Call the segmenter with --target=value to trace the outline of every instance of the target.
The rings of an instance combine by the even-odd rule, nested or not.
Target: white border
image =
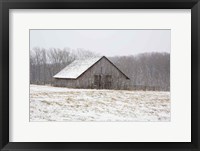
[[[111,142],[191,142],[191,10],[134,10],[121,10],[35,10],[10,10],[10,85],[10,130],[10,142]],[[171,29],[171,122],[29,122],[29,29]]]

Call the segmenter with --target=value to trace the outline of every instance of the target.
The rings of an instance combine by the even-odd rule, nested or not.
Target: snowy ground
[[[141,121],[139,122],[150,121],[154,122],[157,121],[170,121],[170,92],[142,91],[137,91],[115,90],[75,89],[53,87],[49,86],[30,85],[30,121],[66,121],[70,122],[89,121],[102,121],[100,122],[109,121]]]

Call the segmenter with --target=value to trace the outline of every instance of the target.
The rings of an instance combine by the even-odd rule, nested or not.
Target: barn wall
[[[95,88],[94,83],[94,75],[111,75],[112,77],[111,85],[111,89],[129,89],[129,86],[130,80],[126,79],[126,77],[110,63],[107,59],[103,58],[91,68],[88,70],[81,76],[76,80],[75,80],[55,79],[55,86],[60,86],[74,88]]]
[[[53,85],[59,87],[63,87],[76,88],[76,82],[78,81],[74,80],[62,79],[54,79]]]

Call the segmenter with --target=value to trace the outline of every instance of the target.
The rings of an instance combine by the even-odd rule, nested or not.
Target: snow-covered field
[[[170,121],[170,92],[143,91],[114,90],[106,90],[84,89],[75,89],[63,88],[48,86],[30,85],[30,121],[66,121],[70,122],[89,121],[102,121],[100,122],[109,121],[119,121],[140,121],[138,122],[151,121],[153,122],[158,121]]]

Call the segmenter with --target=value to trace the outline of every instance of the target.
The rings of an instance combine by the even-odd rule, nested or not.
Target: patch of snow
[[[76,122],[85,121],[83,122],[92,121],[97,121],[104,122],[108,121],[113,122],[117,121],[120,122],[135,122],[133,121],[145,122],[149,121],[154,122],[163,122],[170,121],[170,92],[154,91],[139,91],[117,90],[106,90],[84,89],[75,89],[63,88],[48,86],[30,85],[30,121],[59,121]]]

